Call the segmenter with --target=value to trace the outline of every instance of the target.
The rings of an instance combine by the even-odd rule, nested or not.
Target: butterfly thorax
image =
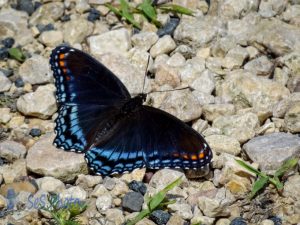
[[[140,107],[146,100],[147,95],[143,93],[142,93],[132,98],[123,105],[121,109],[121,113],[125,115],[127,115],[133,112],[134,112],[140,108]]]

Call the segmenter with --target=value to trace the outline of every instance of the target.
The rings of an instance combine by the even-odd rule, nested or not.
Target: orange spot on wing
[[[200,152],[202,153],[199,153],[199,158],[201,159],[205,157],[205,156],[204,152]]]
[[[197,155],[192,155],[191,158],[193,160],[197,160],[198,159]]]
[[[66,76],[67,81],[70,81],[71,77],[70,79],[70,76]]]
[[[187,160],[189,159],[189,156],[187,154],[183,154],[182,157]]]
[[[60,60],[64,59],[65,55],[66,54],[61,53],[63,54],[59,54],[59,58]]]
[[[67,69],[65,68],[61,69],[64,71],[62,72],[66,74],[67,73]]]
[[[60,68],[61,67],[65,67],[65,62],[63,61],[59,61]]]

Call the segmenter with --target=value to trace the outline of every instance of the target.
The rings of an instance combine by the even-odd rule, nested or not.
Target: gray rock
[[[150,55],[154,58],[159,55],[163,54],[167,54],[169,53],[176,48],[176,44],[170,35],[166,35],[161,38],[151,47],[150,51]]]
[[[176,202],[176,203],[168,205],[168,209],[169,209],[173,212],[174,212],[178,215],[183,219],[185,220],[189,220],[192,219],[193,215],[192,210],[192,206],[186,203],[182,202]]]
[[[193,43],[198,46],[202,46],[207,43],[211,41],[218,33],[218,32],[223,25],[221,19],[220,21],[217,17],[213,17],[208,16],[204,17],[186,17],[182,18],[174,33],[174,36],[175,40],[185,43],[195,42]]]
[[[202,112],[200,105],[195,96],[188,90],[183,90],[179,91],[175,91],[167,93],[166,97],[160,107],[162,110],[166,111],[171,114],[184,121],[185,122],[191,121],[200,117]]]
[[[32,14],[30,19],[29,22],[31,25],[35,25],[40,24],[46,25],[50,23],[54,23],[57,20],[63,15],[64,11],[64,4],[61,2],[49,2],[51,3],[44,4],[40,7]]]
[[[43,191],[51,193],[55,193],[60,194],[64,189],[65,191],[65,184],[61,181],[55,178],[51,177],[43,177],[35,180],[39,188],[39,190],[43,190]]]
[[[10,108],[0,108],[0,123],[1,123],[5,124],[9,122],[12,117],[12,115],[10,113]]]
[[[269,76],[272,71],[271,70],[273,66],[273,65],[270,61],[266,56],[261,56],[251,61],[244,65],[244,69],[248,70],[253,73],[260,76]]]
[[[274,16],[282,13],[285,9],[288,3],[284,0],[264,0],[266,1],[261,1],[259,7],[259,14],[263,17],[267,17],[267,18],[271,17],[275,17]]]
[[[116,183],[114,187],[111,191],[111,194],[114,196],[121,196],[125,194],[129,191],[129,189],[126,183],[120,180],[116,180]]]
[[[224,58],[228,52],[232,49],[237,48],[237,41],[235,37],[231,35],[227,35],[227,36],[222,37],[218,39],[213,43],[212,44],[211,48],[211,52],[214,57],[220,57]]]
[[[215,88],[215,77],[214,79],[215,74],[208,70],[204,70],[200,75],[198,78],[196,78],[190,86],[191,87],[196,90],[207,94],[211,94]]]
[[[294,175],[290,177],[289,177],[287,181],[286,181],[284,186],[283,195],[286,197],[290,197],[294,199],[295,201],[299,201],[300,199],[300,191],[299,187],[300,183],[300,176],[298,175]]]
[[[243,65],[244,61],[249,57],[249,53],[248,53],[247,49],[240,46],[236,46],[235,48],[230,49],[223,61],[223,67],[229,69],[233,69],[238,68]]]
[[[63,42],[63,38],[64,39],[62,31],[58,31],[53,30],[49,31],[45,31],[39,36],[39,40],[40,42],[48,47],[55,47]]]
[[[274,133],[267,135],[256,137],[251,140],[243,146],[244,149],[251,160],[259,164],[261,169],[264,171],[269,170],[274,170],[278,169],[283,162],[287,159],[294,156],[295,157],[300,155],[300,138],[296,135],[289,134],[285,133]]]
[[[125,218],[122,211],[120,209],[114,208],[112,209],[108,209],[105,211],[106,219],[116,225],[120,225],[124,223],[125,222]]]
[[[142,194],[138,192],[128,192],[124,197],[122,201],[122,205],[123,209],[129,212],[137,212],[141,211],[144,200],[144,198]]]
[[[28,152],[26,159],[27,163],[27,169],[32,172],[42,175],[47,176],[52,176],[65,182],[69,181],[73,181],[77,175],[82,174],[87,174],[88,172],[87,166],[83,154],[77,154],[72,152],[68,152],[55,148],[52,143],[53,143],[54,135],[46,135],[33,145]],[[41,158],[45,158],[48,160],[41,160]]]
[[[19,68],[19,74],[23,81],[32,84],[42,84],[51,82],[53,79],[52,72],[49,65],[49,60],[46,58],[40,55],[33,55],[33,56],[25,61]]]
[[[300,31],[297,27],[283,22],[277,19],[272,19],[270,20],[262,20],[256,27],[256,29],[251,29],[252,34],[250,37],[250,41],[257,42],[268,48],[268,50],[277,55],[283,55],[290,52],[295,51],[299,51],[300,47],[300,41],[299,39]]]
[[[99,212],[105,211],[106,210],[112,207],[113,202],[113,198],[112,198],[111,194],[107,193],[102,195],[98,197],[97,196],[96,205],[96,206]]]
[[[87,0],[76,0],[76,4],[75,8],[77,12],[81,13],[81,14],[89,10],[90,8],[89,1]]]
[[[169,184],[180,177],[182,177],[183,183],[187,184],[188,181],[187,180],[184,173],[180,171],[171,169],[163,169],[158,171],[152,176],[152,177],[149,184],[150,186],[155,188],[156,190],[160,190],[162,189]]]
[[[23,159],[19,159],[10,164],[4,165],[0,167],[0,174],[2,174],[4,181],[7,184],[12,183],[16,180],[27,176],[26,163],[27,162]]]
[[[131,38],[131,40],[134,46],[144,50],[147,51],[156,43],[159,38],[157,34],[154,32],[141,32],[137,34],[134,34]]]
[[[241,143],[243,143],[247,141],[255,136],[255,130],[259,125],[259,121],[257,115],[249,112],[243,115],[223,116],[218,117],[218,118],[213,121],[213,127],[218,128],[222,131],[222,134],[235,138]]]
[[[105,177],[103,181],[103,184],[106,189],[112,191],[116,184],[116,179],[114,178],[109,177]]]
[[[299,133],[300,131],[300,101],[296,101],[292,103],[288,108],[284,118],[285,126],[286,130],[287,130],[292,133]]]
[[[192,58],[187,60],[185,65],[181,68],[180,73],[180,78],[183,83],[190,84],[197,78],[198,78],[201,73],[205,70],[205,59],[198,57],[194,57]]]
[[[161,86],[166,84],[170,85],[174,88],[178,86],[180,84],[180,80],[179,73],[178,69],[171,66],[169,66],[165,64],[161,65],[159,65],[156,70],[155,77],[155,81],[157,84]]]
[[[66,189],[65,189],[61,192],[60,197],[63,199],[70,199],[72,198],[77,200],[81,202],[81,201],[85,201],[87,198],[87,192],[85,190],[78,186],[73,186]]]
[[[229,73],[226,77],[224,82],[216,89],[217,95],[224,99],[228,102],[233,102],[237,108],[246,108],[253,107],[253,109],[258,115],[260,120],[263,121],[272,115],[273,108],[276,103],[281,100],[289,97],[290,93],[288,89],[279,83],[272,81],[272,80],[261,77],[254,76],[250,73],[246,71],[241,70],[237,70]]]
[[[175,52],[167,61],[167,63],[166,61],[167,65],[174,67],[181,67],[185,65],[186,61],[184,57],[181,53],[177,52]]]
[[[43,86],[39,86],[35,92],[27,93],[20,97],[17,101],[17,109],[22,113],[25,115],[38,117],[39,118],[44,119],[48,118],[54,114],[57,110],[56,100],[54,94],[55,89],[54,85],[51,84]],[[47,99],[47,101],[44,100]]]
[[[219,13],[221,17],[230,18],[237,18],[237,19],[252,11],[257,11],[258,6],[259,2],[258,0],[253,0],[255,1],[249,0],[239,1],[231,0],[227,0],[223,2],[222,1],[219,11]]]
[[[3,92],[9,91],[11,87],[12,83],[0,70],[0,93]]]
[[[0,143],[0,157],[8,161],[8,162],[12,162],[16,160],[17,159],[24,158],[25,155],[27,151],[26,150],[25,146],[21,144],[14,141],[6,140],[8,141],[2,141],[4,142]]]
[[[7,37],[14,37],[15,43],[17,46],[18,44],[22,46],[27,44],[31,42],[33,39],[32,33],[28,27],[28,14],[25,12],[15,10],[10,8],[6,9],[2,8],[0,14],[0,18],[1,36],[2,38]]]
[[[216,225],[230,225],[231,221],[229,219],[225,218],[223,218],[219,219],[216,223]]]
[[[239,155],[241,151],[241,149],[240,144],[238,140],[232,137],[230,137],[223,135],[213,135],[209,136],[205,136],[207,137],[205,138],[212,150],[219,153],[226,153],[234,155]]]
[[[290,24],[294,24],[298,26],[299,26],[300,22],[300,5],[288,5],[287,9],[283,12],[282,17],[283,15],[283,20],[290,23]]]
[[[209,104],[211,104],[215,103],[215,98],[214,96],[200,91],[195,90],[193,91],[192,92],[193,96],[194,95],[201,106]]]
[[[88,188],[92,188],[96,186],[96,185],[101,183],[102,181],[102,177],[97,175],[96,176],[90,175],[89,175],[82,174],[78,175],[76,182],[76,185],[83,187],[84,189]]]
[[[230,215],[230,209],[229,207],[235,200],[234,196],[229,192],[231,191],[224,189],[226,188],[223,188],[219,189],[213,190],[210,196],[200,196],[198,199],[198,205],[201,210],[205,216],[211,217],[213,218],[215,217],[226,216]]]
[[[88,44],[89,45],[91,54],[98,56],[103,54],[106,53],[115,53],[120,54],[125,56],[127,52],[131,47],[131,43],[130,34],[127,29],[123,28],[121,29],[109,31],[99,35],[89,37],[87,40]]]
[[[209,121],[212,121],[221,116],[227,116],[234,115],[235,113],[235,106],[232,104],[219,104],[215,103],[217,104],[206,104],[202,107],[204,118]]]
[[[103,184],[100,184],[96,185],[91,194],[92,197],[98,197],[103,195],[109,193],[109,192],[105,187]]]
[[[64,23],[63,28],[63,33],[64,41],[72,45],[83,42],[87,36],[88,37],[93,31],[93,23],[86,20],[87,19],[81,18],[77,18]],[[94,54],[94,51],[92,46],[90,44],[90,49],[92,54]]]
[[[105,54],[100,57],[99,56],[99,60],[118,77],[127,88],[128,89],[130,93],[135,94],[140,93],[143,87],[144,75],[144,71],[142,71],[131,63],[130,62],[129,60],[124,57],[120,55],[112,54]]]
[[[290,100],[288,99],[284,99],[280,101],[274,105],[272,114],[273,114],[274,117],[279,118],[283,118],[285,115],[288,109],[290,104]]]

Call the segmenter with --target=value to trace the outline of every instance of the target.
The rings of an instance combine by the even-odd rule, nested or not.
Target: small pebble
[[[2,48],[0,48],[0,60],[3,60],[8,58],[9,54],[8,53],[8,49],[4,47]]]
[[[128,192],[124,197],[122,201],[122,206],[124,209],[125,210],[129,212],[139,212],[142,208],[142,204],[143,206],[144,199],[142,194],[138,192]]]
[[[34,2],[34,10],[38,9],[41,5],[42,7],[42,3],[40,2]]]
[[[98,19],[100,18],[100,11],[99,11],[96,9],[92,8],[89,13],[88,18],[87,16],[88,21],[93,22]]]
[[[32,128],[34,129],[31,129],[29,134],[33,137],[37,137],[41,136],[41,130],[37,128]]]
[[[128,187],[132,190],[136,192],[138,192],[142,194],[143,196],[146,193],[147,189],[146,185],[142,182],[140,181],[136,181],[134,180],[128,184]]]
[[[6,69],[0,68],[0,72],[1,72],[7,77],[9,77],[13,75],[13,70],[11,69]]]
[[[161,37],[165,35],[173,35],[173,33],[178,25],[180,21],[180,19],[176,17],[172,17],[174,18],[171,18],[169,22],[163,27],[159,29],[158,29],[157,34],[160,38]]]
[[[16,9],[18,10],[27,12],[28,15],[30,15],[35,11],[34,6],[32,0],[18,0],[17,2]]]
[[[24,87],[24,80],[23,82],[22,78],[17,78],[15,81],[15,85],[17,88]]]
[[[45,31],[55,30],[54,29],[54,25],[50,23],[46,25],[40,24],[38,24],[37,27],[40,32],[41,33]]]
[[[59,19],[63,22],[71,21],[70,20],[70,15],[64,15]]]
[[[273,216],[268,219],[272,221],[273,221],[274,225],[282,225],[282,219],[281,218],[276,216]]]
[[[165,225],[167,223],[171,216],[169,213],[162,210],[157,210],[153,211],[150,215],[150,219],[154,222],[159,225]]]
[[[2,43],[4,47],[9,48],[11,48],[15,42],[14,38],[9,37],[7,38],[6,38],[0,42]]]
[[[240,217],[236,217],[238,218],[233,219],[230,224],[231,225],[247,225],[246,221],[242,218]]]

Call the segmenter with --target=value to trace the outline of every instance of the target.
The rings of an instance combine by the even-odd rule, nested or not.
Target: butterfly
[[[144,167],[153,169],[168,168],[197,169],[207,166],[212,158],[212,152],[207,143],[201,135],[179,119],[164,111],[143,104],[148,94],[142,93],[132,97],[122,82],[109,70],[94,58],[80,50],[65,46],[58,46],[52,52],[50,58],[50,64],[55,79],[56,95],[58,106],[58,116],[55,120],[55,130],[56,136],[53,143],[57,147],[65,150],[84,153],[89,168],[97,174],[106,175],[116,174],[133,171],[134,169]]]

